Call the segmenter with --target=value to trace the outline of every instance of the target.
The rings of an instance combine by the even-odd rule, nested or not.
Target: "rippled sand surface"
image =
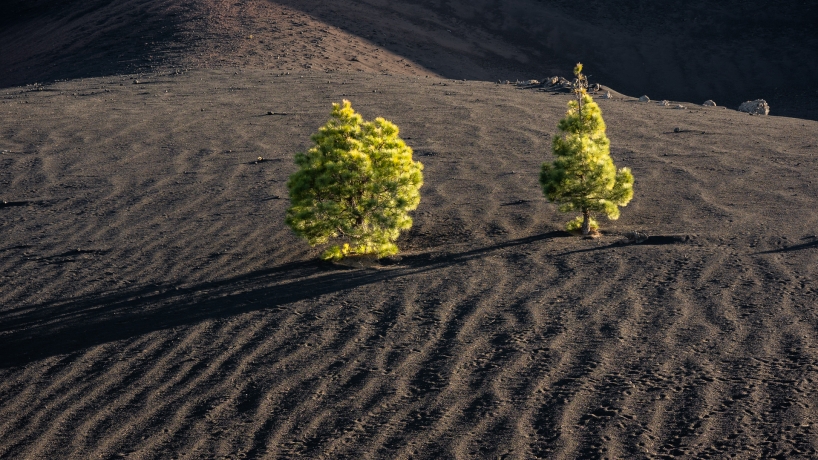
[[[560,231],[567,217],[543,199],[536,179],[569,98],[505,85],[405,76],[202,70],[65,81],[41,87],[10,88],[0,92],[0,278],[0,453],[3,458],[620,458],[680,457],[685,458],[810,458],[816,455],[818,348],[816,196],[818,122],[779,117],[756,117],[721,108],[672,109],[614,93],[615,99],[600,100],[616,165],[633,168],[636,196],[617,222],[602,221],[604,236],[587,241]],[[318,252],[296,238],[282,222],[294,152],[309,148],[309,135],[327,120],[331,102],[345,98],[368,119],[379,115],[394,121],[424,167],[425,183],[413,227],[399,239],[402,254],[375,267],[346,267],[316,262]],[[627,244],[626,232],[643,231],[652,237],[642,244]]]

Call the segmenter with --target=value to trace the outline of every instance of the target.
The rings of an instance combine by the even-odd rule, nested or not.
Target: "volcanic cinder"
[[[509,2],[261,1],[13,1],[0,6],[0,407],[0,458],[415,458],[814,458],[818,453],[818,238],[816,228],[818,129],[815,88],[816,7],[792,1],[770,9],[760,2],[692,3],[656,6],[654,2]],[[382,116],[396,123],[425,170],[421,204],[398,244],[403,252],[372,268],[328,264],[286,227],[287,179],[295,170],[294,153],[311,147],[309,136],[328,119],[332,103],[346,99],[367,119]],[[612,98],[599,98],[615,164],[633,169],[635,196],[617,221],[601,220],[602,237],[586,240],[562,231],[568,216],[543,198],[537,179],[571,95],[496,83],[568,75],[578,60]],[[759,98],[771,102],[771,116],[753,116],[734,110],[740,102]],[[637,244],[627,237],[635,232],[648,236]]]

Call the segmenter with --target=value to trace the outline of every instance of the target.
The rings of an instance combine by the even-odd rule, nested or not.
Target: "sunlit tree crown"
[[[553,138],[552,151],[556,159],[551,163],[543,163],[539,180],[547,200],[560,204],[559,211],[564,212],[580,211],[581,215],[567,224],[569,230],[581,229],[584,235],[599,227],[591,214],[600,212],[610,219],[617,219],[620,213],[619,206],[625,206],[633,197],[633,176],[627,167],[617,171],[610,156],[610,143],[605,133],[606,127],[599,107],[585,89],[587,82],[581,72],[583,66],[579,63],[575,69],[575,99],[569,102],[566,116],[557,124],[561,134]]]
[[[333,104],[332,118],[311,137],[314,144],[307,152],[296,154],[295,160],[299,168],[288,180],[291,205],[287,211],[286,223],[312,246],[328,243],[332,239],[340,242],[330,247],[322,254],[324,259],[339,259],[349,255],[371,254],[380,257],[397,253],[398,249],[394,243],[401,231],[411,227],[412,220],[408,212],[417,208],[420,201],[419,189],[422,185],[422,164],[412,160],[412,151],[398,135],[399,131],[396,125],[380,117],[369,123],[353,110],[349,101],[344,100],[342,104]]]

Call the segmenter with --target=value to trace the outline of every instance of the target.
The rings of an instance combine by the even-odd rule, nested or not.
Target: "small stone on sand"
[[[747,101],[743,103],[739,106],[738,110],[744,112],[749,113],[752,115],[768,115],[770,110],[769,106],[765,100],[761,99],[758,99],[753,101]]]

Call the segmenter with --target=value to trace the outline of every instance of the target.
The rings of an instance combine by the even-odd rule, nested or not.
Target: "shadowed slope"
[[[169,54],[191,46],[191,40],[182,40],[179,34],[189,15],[189,2],[169,0],[93,0],[89,1],[65,0],[56,2],[11,0],[0,7],[0,86],[20,85],[57,79],[79,78],[123,73],[154,68],[175,61]]]
[[[148,70],[161,66],[262,68],[283,73],[301,71],[323,72],[354,71],[416,75],[440,75],[448,78],[488,80],[525,79],[567,74],[575,62],[583,61],[594,79],[627,94],[700,103],[707,99],[732,107],[748,99],[765,98],[772,105],[772,114],[818,119],[818,91],[811,78],[818,73],[818,31],[818,6],[798,0],[785,1],[663,2],[640,0],[613,3],[595,0],[588,2],[518,0],[503,2],[476,0],[382,2],[377,0],[351,0],[340,4],[315,0],[253,0],[242,2],[219,0],[153,0],[145,2],[110,0],[47,2],[30,3],[17,0],[0,7],[0,87],[39,81]]]
[[[341,7],[328,7],[318,0],[274,0],[301,10],[357,36],[365,37],[448,78],[493,80],[540,78],[553,75],[567,75],[576,61],[583,61],[594,79],[627,94],[700,103],[709,98],[733,108],[747,99],[766,98],[772,105],[774,115],[818,118],[818,92],[812,77],[818,73],[818,33],[813,25],[818,23],[818,5],[796,0],[783,2],[730,0],[726,2],[657,2],[638,0],[624,2],[547,0],[518,0],[507,2],[476,0],[383,2],[375,0],[354,0]]]

